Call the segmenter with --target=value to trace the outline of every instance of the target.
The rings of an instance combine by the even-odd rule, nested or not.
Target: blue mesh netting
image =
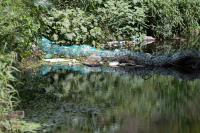
[[[199,60],[200,54],[200,52],[196,50],[192,49],[187,49],[182,51],[176,52],[170,55],[166,55],[152,56],[152,55],[140,52],[133,52],[129,50],[125,49],[120,49],[122,50],[116,49],[111,51],[107,50],[103,50],[97,49],[88,45],[84,45],[78,46],[79,45],[67,46],[61,46],[54,44],[52,44],[50,40],[49,40],[43,36],[42,35],[40,39],[39,35],[37,38],[37,42],[42,51],[50,54],[57,53],[58,56],[62,56],[71,58],[82,57],[86,57],[91,55],[95,55],[111,60],[122,62],[134,61],[139,65],[146,65],[161,66],[172,65],[184,67],[189,66],[195,68],[193,67],[198,67],[200,64]]]
[[[59,57],[60,56],[71,57],[75,57],[79,56],[82,57],[86,57],[94,54],[103,57],[113,57],[118,53],[121,51],[117,49],[115,50],[110,51],[106,50],[103,50],[97,49],[88,45],[84,45],[78,46],[79,45],[67,46],[61,46],[54,44],[50,43],[52,42],[50,41],[43,36],[41,37],[43,38],[39,38],[38,36],[37,41],[38,45],[39,45],[43,52],[50,54],[57,53]]]

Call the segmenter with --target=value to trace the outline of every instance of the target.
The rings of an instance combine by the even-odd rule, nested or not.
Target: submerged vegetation
[[[44,57],[44,53],[37,48],[35,35],[38,31],[44,35],[54,43],[60,45],[87,44],[99,48],[102,43],[115,40],[131,40],[132,36],[140,37],[145,34],[160,38],[171,38],[178,35],[187,35],[189,34],[198,35],[200,30],[200,0],[107,0],[16,0],[1,0],[0,3],[0,93],[0,131],[32,131],[36,129],[41,130],[45,125],[45,121],[54,128],[61,121],[45,118],[49,116],[44,115],[44,117],[31,120],[34,116],[33,112],[23,121],[19,120],[17,116],[11,119],[8,116],[17,109],[26,109],[25,113],[33,109],[32,104],[35,103],[34,107],[40,107],[41,100],[47,101],[52,100],[45,107],[54,109],[58,108],[62,111],[67,111],[63,109],[65,104],[61,107],[58,106],[58,101],[63,100],[62,97],[70,99],[78,105],[82,104],[78,100],[86,101],[85,99],[89,100],[91,104],[85,104],[83,112],[84,116],[79,119],[84,123],[88,123],[88,120],[82,119],[89,114],[99,114],[98,110],[93,107],[109,107],[112,103],[112,99],[121,99],[120,87],[128,86],[132,86],[128,91],[133,92],[137,90],[142,93],[137,95],[145,99],[139,99],[140,103],[134,102],[129,105],[138,110],[142,104],[148,108],[141,110],[146,112],[142,113],[148,115],[150,111],[161,112],[172,107],[178,113],[178,109],[184,105],[172,105],[172,100],[177,99],[188,102],[188,99],[198,91],[199,84],[195,80],[193,90],[178,90],[175,89],[179,82],[183,82],[173,78],[167,79],[172,87],[171,90],[164,90],[163,86],[168,86],[164,83],[158,83],[156,78],[151,80],[152,84],[155,88],[148,90],[148,84],[143,83],[146,81],[138,81],[142,87],[132,83],[131,79],[121,78],[117,76],[104,78],[106,75],[102,74],[100,77],[93,75],[89,75],[90,81],[87,75],[68,75],[68,84],[62,82],[62,87],[57,84],[50,86],[49,77],[41,77],[33,73],[17,72],[20,61],[26,62],[31,61],[37,62]],[[164,52],[168,53],[175,52],[168,43],[167,45],[155,48],[156,53]],[[196,45],[197,41],[178,49],[179,50],[186,48],[192,47],[200,50]],[[132,96],[124,99],[127,104],[132,101]],[[92,117],[94,123],[90,123],[97,131],[98,127]],[[142,48],[136,47],[132,50],[142,51]],[[48,115],[56,113],[50,109]],[[71,128],[77,127],[77,124],[71,124]],[[73,113],[72,115],[75,122],[80,118],[75,118]],[[81,112],[81,106],[77,107],[78,112]],[[184,82],[189,87],[191,83]],[[113,87],[117,85],[119,85],[117,90]],[[89,127],[88,125],[89,132],[94,130]],[[120,79],[121,80],[118,84],[114,84]],[[37,123],[31,125],[30,121]],[[108,87],[103,83],[108,82]],[[93,96],[98,97],[98,102]],[[45,88],[47,93],[43,95]],[[165,101],[165,97],[168,97],[168,101]],[[86,96],[91,93],[95,95]],[[138,101],[136,94],[135,101]],[[155,100],[160,98],[160,102]],[[99,82],[103,84],[94,84]],[[70,84],[77,81],[73,85]],[[126,103],[124,106],[128,108]],[[119,101],[114,102],[119,104]],[[122,106],[117,107],[122,109]],[[166,93],[162,92],[169,91]]]

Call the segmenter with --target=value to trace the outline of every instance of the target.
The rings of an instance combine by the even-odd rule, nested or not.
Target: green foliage
[[[158,0],[145,0],[141,1],[137,0],[75,0],[69,0],[65,1],[61,0],[35,0],[31,1],[25,0],[4,0],[0,2],[0,21],[1,19],[0,30],[1,51],[5,53],[6,47],[8,51],[10,51],[17,47],[20,48],[29,47],[35,43],[34,33],[37,32],[38,28],[41,28],[40,32],[44,33],[45,35],[55,43],[63,45],[81,44],[85,43],[94,45],[113,40],[120,40],[129,39],[133,35],[138,36],[142,33],[149,31],[149,34],[159,37],[170,37],[185,32],[193,33],[195,29],[199,29],[200,17],[199,18],[200,9],[200,5],[198,1],[189,0],[185,1],[177,0],[166,0],[162,1]]]
[[[63,17],[69,19],[70,26],[68,28],[61,31],[62,26],[56,24],[52,30],[51,25],[57,23],[53,19],[59,17],[54,15],[50,16],[51,19],[48,18],[43,20],[46,22],[48,33],[46,34],[52,34],[47,37],[53,40],[57,43],[62,44],[71,44],[75,43],[80,44],[85,43],[92,44],[92,39],[94,44],[96,42],[104,42],[112,40],[121,40],[129,37],[133,35],[138,35],[138,33],[146,33],[147,30],[149,35],[150,34],[154,36],[163,38],[170,37],[184,33],[194,33],[194,30],[199,28],[200,20],[199,14],[200,12],[200,5],[198,0],[192,1],[194,0],[181,1],[183,0],[162,0],[164,1],[156,0],[120,0],[122,1],[114,0],[80,0],[68,1],[58,0],[60,1],[50,0],[55,4],[56,8],[60,13],[71,12],[72,15],[68,18],[68,16],[63,15]],[[67,30],[67,37],[60,35]],[[98,33],[99,31],[101,35],[95,32],[95,27]],[[62,22],[59,24],[63,25]],[[83,34],[86,33],[87,35]]]
[[[93,44],[93,46],[99,47],[98,44],[113,40],[119,40],[130,39],[131,35],[140,36],[140,33],[146,33],[147,30],[149,34],[159,37],[170,37],[185,32],[194,32],[194,29],[199,29],[200,17],[199,18],[200,9],[200,5],[198,1],[189,0],[185,1],[177,0],[166,0],[162,1],[158,0],[119,0],[69,0],[65,1],[61,0],[35,0],[31,1],[25,0],[3,0],[0,4],[0,21],[1,19],[0,30],[1,51],[5,53],[6,47],[8,51],[14,50],[15,47],[20,48],[29,47],[35,43],[34,32],[35,34],[40,26],[40,31],[55,43],[63,45],[82,44],[84,43],[89,44]]]
[[[199,0],[161,0],[163,1],[157,0],[144,0],[145,5],[149,8],[146,11],[148,19],[148,25],[149,25],[153,35],[159,37],[165,37],[163,38],[170,37],[180,34],[181,32],[184,33],[194,33],[194,30],[198,28],[200,24],[200,15],[199,17],[200,11],[200,4]]]
[[[13,54],[8,54],[6,55],[0,55],[0,127],[2,127],[6,128],[8,130],[13,130],[12,127],[12,123],[9,123],[9,120],[7,119],[6,118],[7,115],[14,110],[14,107],[16,107],[18,101],[17,97],[14,96],[17,92],[13,87],[10,82],[16,81],[17,80],[13,77],[12,73],[15,69],[15,72],[17,69],[12,66],[12,64],[14,61],[15,55]],[[0,129],[1,132],[1,128]]]
[[[95,6],[87,5],[92,8],[85,8],[87,9],[77,7],[72,9],[59,10],[55,10],[47,16],[43,16],[43,21],[45,25],[43,33],[49,38],[53,41],[53,43],[64,45],[68,44],[81,44],[85,43],[90,44],[100,43],[112,40],[122,40],[126,37],[128,38],[132,36],[137,34],[142,31],[142,27],[145,27],[145,16],[143,8],[135,7],[130,6],[127,2],[110,0],[105,2],[99,1]],[[130,8],[135,8],[133,9]]]
[[[78,0],[50,0],[55,6],[57,10],[63,10],[63,9],[76,7],[78,4],[82,4],[82,1]]]
[[[45,54],[38,46],[32,45],[33,46],[25,47],[18,47],[14,50],[18,53],[18,61],[22,61],[23,63],[30,62],[37,62],[42,59],[44,58]]]
[[[22,0],[2,0],[4,1],[0,2],[0,22],[1,20],[0,27],[0,46],[1,52],[8,52],[14,50],[17,46],[21,46],[22,47],[32,45],[32,44],[34,41],[34,32],[37,31],[39,25],[35,23],[30,15],[30,8],[25,5]]]

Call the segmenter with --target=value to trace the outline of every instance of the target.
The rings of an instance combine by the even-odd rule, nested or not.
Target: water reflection
[[[108,132],[125,133],[123,132],[132,133],[166,133],[170,132],[175,133],[181,133],[198,132],[200,129],[198,128],[200,112],[199,104],[200,100],[199,89],[200,84],[198,71],[183,70],[172,68],[146,68],[124,67],[110,67],[92,68],[85,66],[45,66],[41,66],[41,70],[46,70],[42,75],[49,76],[51,80],[49,87],[46,88],[47,94],[53,91],[56,96],[64,99],[60,105],[57,103],[58,108],[64,108],[61,105],[71,101],[75,104],[83,103],[85,102],[88,104],[84,104],[84,108],[94,108],[105,109],[105,111],[99,113],[100,115],[92,116],[94,117],[84,115],[78,111],[81,114],[76,114],[78,118],[71,116],[73,121],[67,121],[68,125],[60,124],[60,128],[55,131],[60,132]],[[52,115],[64,114],[65,111],[60,111],[58,110],[52,111]],[[78,120],[78,124],[69,124],[77,121]],[[51,116],[49,121],[55,117]],[[71,114],[68,110],[68,116]],[[149,74],[152,77],[148,78]],[[74,108],[71,109],[73,113]],[[55,91],[56,89],[60,91]]]
[[[200,122],[198,121],[199,115],[199,87],[200,83],[198,79],[191,81],[174,78],[173,76],[166,76],[158,75],[151,73],[152,77],[148,80],[144,80],[141,76],[137,75],[128,76],[124,77],[119,75],[108,73],[90,73],[84,74],[77,72],[68,71],[64,71],[58,70],[58,71],[49,73],[52,77],[52,83],[59,83],[63,85],[63,89],[69,91],[76,92],[80,92],[80,95],[70,98],[70,100],[86,101],[94,107],[106,108],[106,112],[97,122],[97,126],[100,132],[106,131],[107,132],[119,132],[150,133],[148,132],[156,133],[181,132],[186,133],[192,130],[197,130],[196,125]],[[58,78],[54,78],[54,74],[58,74]]]
[[[167,75],[171,75],[177,78],[182,79],[192,80],[196,79],[200,79],[200,69],[185,68],[177,67],[140,67],[134,66],[116,67],[110,67],[106,66],[96,67],[90,67],[82,65],[45,65],[41,65],[39,69],[41,74],[41,75],[45,75],[50,72],[52,71],[59,70],[67,70],[78,71],[82,73],[99,72],[104,72],[109,73],[118,74],[122,76],[140,75],[140,76],[145,78],[143,79],[148,79],[149,76],[144,76],[147,75],[151,72],[155,73],[156,74]]]

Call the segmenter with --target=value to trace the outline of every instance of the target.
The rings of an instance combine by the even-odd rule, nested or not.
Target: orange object
[[[131,44],[131,42],[127,41],[125,41],[125,43],[127,46],[130,42]],[[132,44],[136,44],[138,42],[136,41],[132,41],[132,43]]]
[[[133,45],[134,44],[138,43],[136,41],[132,41]]]

